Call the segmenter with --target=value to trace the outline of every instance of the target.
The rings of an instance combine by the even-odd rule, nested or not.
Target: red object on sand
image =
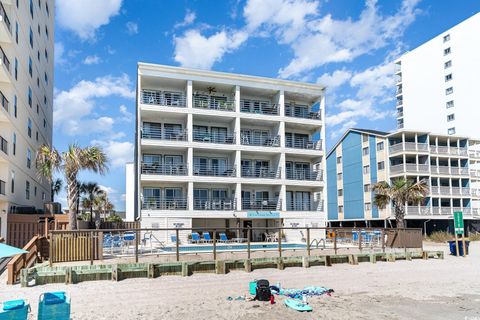
[[[274,295],[271,295],[270,298],[270,304],[275,304],[275,302]]]

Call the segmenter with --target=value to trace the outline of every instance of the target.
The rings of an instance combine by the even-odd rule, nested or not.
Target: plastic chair
[[[209,243],[213,242],[212,238],[210,236],[209,232],[203,232],[203,241],[207,243]]]
[[[63,292],[48,292],[40,295],[39,301],[38,312],[38,320],[56,319],[57,320],[70,320],[70,298]]]
[[[192,241],[192,243],[200,243],[202,241],[199,234],[197,232],[193,232],[191,235]]]
[[[28,314],[30,310],[30,305],[23,300],[9,300],[11,301],[6,301],[1,304],[0,313],[0,320],[12,320],[14,319],[23,320],[28,318]]]

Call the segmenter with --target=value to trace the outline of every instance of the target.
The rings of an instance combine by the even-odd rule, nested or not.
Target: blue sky
[[[76,142],[83,146],[94,144],[102,146],[110,159],[110,171],[105,177],[82,172],[80,181],[96,181],[106,189],[118,210],[124,210],[125,176],[124,163],[133,159],[136,70],[137,61],[190,67],[322,83],[327,86],[327,149],[348,127],[362,127],[389,131],[395,128],[393,61],[404,52],[417,46],[480,11],[480,0],[405,0],[401,1],[319,0],[180,0],[176,1],[106,0],[56,0],[54,132],[54,146],[63,151],[69,143]],[[65,203],[65,193],[58,198]]]

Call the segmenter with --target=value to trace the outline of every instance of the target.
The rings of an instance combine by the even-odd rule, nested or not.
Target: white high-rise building
[[[48,183],[39,179],[35,167],[35,159],[36,151],[40,144],[52,144],[52,123],[54,48],[54,0],[17,1],[3,0],[0,3],[0,140],[0,237],[6,237],[6,224],[8,213],[21,211],[22,207],[34,207],[42,210],[44,201],[50,201],[50,187]]]
[[[142,227],[220,228],[236,227],[245,228],[245,233],[238,232],[235,236],[245,238],[247,227],[277,227],[281,225],[289,227],[325,226],[324,201],[325,197],[324,182],[325,158],[324,145],[324,88],[320,85],[234,74],[139,63],[138,68],[137,125],[135,170],[127,170],[127,181],[130,173],[136,177],[135,188],[127,188],[127,207],[141,223]],[[304,236],[298,231],[286,231],[288,240],[299,240]],[[252,241],[263,240],[265,230],[255,230],[252,234]],[[161,241],[170,241],[170,237],[163,233]],[[182,240],[186,242],[187,233],[183,233]],[[127,218],[133,215],[127,212]]]
[[[480,109],[477,96],[478,90],[478,79],[480,72],[480,12],[402,56],[396,63],[397,87],[397,126],[408,130],[427,131],[439,134],[458,135],[474,138],[480,137],[480,130],[477,123],[480,116]]]

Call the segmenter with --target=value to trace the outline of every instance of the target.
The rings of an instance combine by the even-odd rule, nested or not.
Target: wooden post
[[[307,250],[307,256],[310,256],[311,254],[310,249],[311,251],[310,244],[310,230],[308,227],[306,230],[306,234]],[[318,244],[317,245],[318,247]]]
[[[360,229],[358,229],[358,233],[359,249],[361,253],[362,250],[362,233]]]
[[[385,229],[382,229],[381,234],[381,238],[382,252],[385,253]]]
[[[50,231],[49,239],[50,243],[49,250],[49,266],[52,267],[54,251],[53,245],[54,247],[54,242],[52,233]]]
[[[252,228],[248,227],[247,232],[247,259],[250,260],[251,256],[251,229]]]
[[[337,230],[335,229],[333,229],[334,239],[334,250],[336,256],[337,253]]]
[[[401,232],[402,232],[402,240],[404,247],[404,253],[406,257],[407,252],[406,237],[406,230],[404,227]]]
[[[135,232],[135,262],[138,263],[138,253],[139,237],[139,233],[137,229]]]
[[[467,253],[466,242],[465,243],[465,238],[464,234],[462,234],[462,238],[463,252],[463,257],[466,257]]]
[[[176,260],[178,263],[179,259],[179,231],[177,227],[176,230],[176,256]]]
[[[460,254],[459,253],[459,245],[458,236],[456,232],[455,231],[455,236],[456,252],[456,253],[457,258]]]
[[[214,228],[213,233],[213,260],[215,261],[217,260],[216,243],[216,231]]]
[[[280,228],[279,231],[278,242],[278,246],[279,256],[281,259],[282,255],[282,230],[284,230]]]
[[[90,265],[93,265],[94,255],[94,246],[93,231],[91,231],[90,234],[91,249],[90,252]]]

